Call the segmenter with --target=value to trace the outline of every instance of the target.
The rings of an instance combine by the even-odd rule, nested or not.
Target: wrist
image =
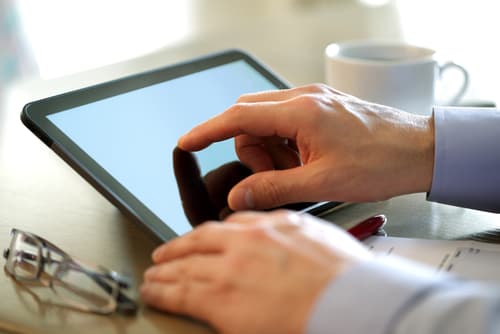
[[[393,137],[389,139],[393,151],[389,157],[393,168],[387,177],[391,180],[390,184],[389,197],[405,194],[421,192],[428,192],[431,188],[434,165],[434,121],[433,116],[424,116],[407,113],[398,113],[397,116],[395,135],[397,139]]]
[[[426,192],[430,191],[432,183],[434,164],[435,144],[434,117],[432,115],[421,118],[421,125],[419,129],[418,143],[420,159],[420,163],[418,165],[419,170],[418,171],[419,179],[417,191]]]

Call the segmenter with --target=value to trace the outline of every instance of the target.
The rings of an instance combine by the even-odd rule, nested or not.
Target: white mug
[[[452,62],[441,64],[436,60],[436,52],[431,49],[407,44],[369,41],[336,43],[328,45],[325,50],[325,63],[326,83],[336,89],[365,100],[390,106],[417,114],[430,114],[433,106],[436,102],[436,91],[437,83],[444,71],[453,68],[458,69],[463,75],[462,84],[456,94],[442,104],[454,105],[463,97],[468,85],[468,73],[463,67]]]

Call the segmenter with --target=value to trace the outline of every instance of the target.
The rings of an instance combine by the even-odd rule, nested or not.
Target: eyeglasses
[[[124,294],[123,290],[129,288],[131,284],[128,278],[101,266],[91,266],[75,259],[50,242],[34,234],[16,229],[11,229],[12,237],[9,248],[4,250],[3,256],[6,260],[5,269],[16,281],[25,284],[37,284],[49,288],[52,292],[45,302],[67,307],[81,311],[102,314],[109,314],[116,311],[133,315],[137,310],[137,303]]]

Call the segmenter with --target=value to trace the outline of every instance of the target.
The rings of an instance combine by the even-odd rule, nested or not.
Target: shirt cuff
[[[368,261],[349,269],[330,283],[318,299],[313,309],[307,328],[307,334],[339,333],[348,334],[369,333],[378,334],[387,333],[395,324],[391,323],[396,318],[396,314],[426,295],[439,281],[444,281],[444,276],[438,276],[431,270],[418,264],[392,256],[390,259],[383,257],[378,258],[374,261]]]
[[[498,148],[500,141],[500,110],[489,108],[434,107],[435,138],[435,152],[433,177],[431,189],[428,195],[428,200],[459,206],[495,212],[500,212],[500,152]]]

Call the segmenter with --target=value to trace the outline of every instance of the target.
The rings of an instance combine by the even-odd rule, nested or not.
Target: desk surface
[[[322,80],[322,50],[326,44],[338,38],[378,37],[382,30],[385,38],[398,36],[392,9],[366,13],[355,7],[350,9],[341,1],[342,9],[338,14],[338,20],[319,11],[315,14],[308,10],[300,17],[295,10],[284,11],[285,19],[300,23],[297,28],[283,23],[274,29],[275,20],[269,16],[259,17],[260,12],[251,13],[262,25],[273,26],[265,37],[249,28],[258,25],[248,17],[230,32],[212,22],[203,22],[209,29],[181,45],[163,50],[148,56],[80,74],[47,82],[33,82],[19,86],[17,90],[10,93],[0,106],[0,246],[7,248],[10,228],[15,227],[36,233],[50,240],[76,257],[130,274],[138,285],[141,281],[143,271],[151,264],[150,253],[160,242],[123,215],[25,128],[18,119],[22,105],[30,100],[186,59],[227,47],[241,47],[251,52],[291,82],[297,84]],[[0,294],[4,300],[0,304],[0,328],[16,332],[87,332],[95,330],[101,332],[138,332],[210,333],[210,329],[189,319],[165,314],[141,306],[138,316],[129,318],[118,315],[107,317],[84,314],[38,304],[3,273],[0,277]],[[452,239],[474,237],[497,237],[496,231],[500,228],[500,216],[482,212],[426,202],[424,194],[414,194],[376,203],[356,204],[330,214],[326,217],[342,226],[348,227],[365,217],[379,213],[387,214],[389,220],[386,231],[393,236]],[[348,15],[362,16],[369,24],[342,31],[331,25],[337,21],[341,28],[349,24]],[[377,15],[383,23],[375,26],[371,15]],[[329,34],[319,33],[329,27]],[[276,40],[280,40],[280,48],[275,47]],[[381,29],[384,23],[387,29]]]

